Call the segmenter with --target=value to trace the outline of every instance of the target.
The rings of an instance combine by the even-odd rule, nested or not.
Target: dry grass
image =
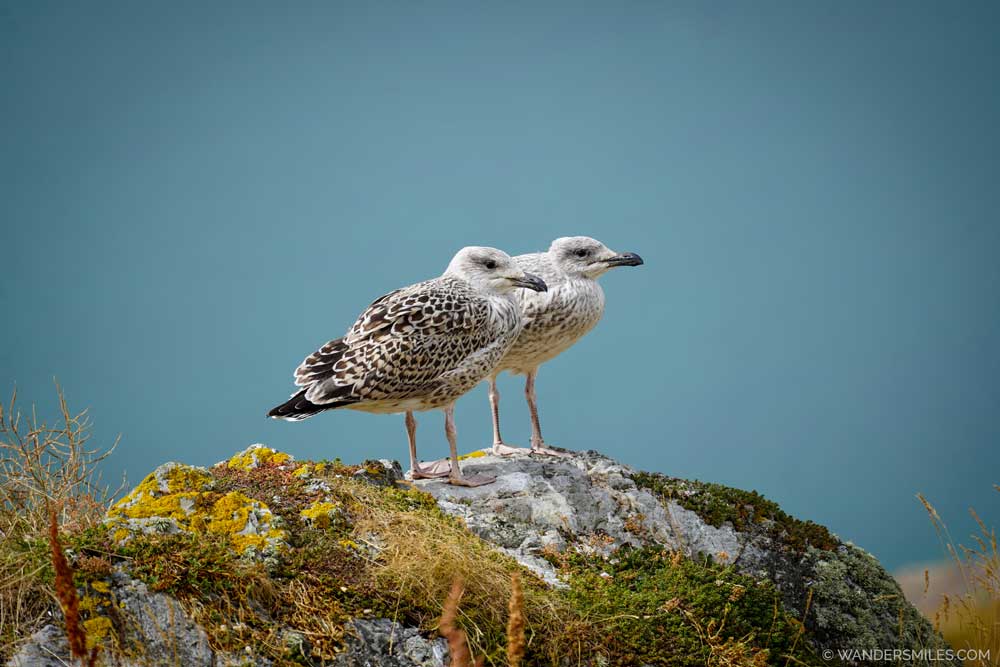
[[[443,601],[448,598],[451,584],[456,578],[464,583],[463,606],[469,613],[459,611],[457,622],[467,634],[471,651],[477,655],[488,653],[489,647],[503,647],[513,589],[512,575],[521,570],[514,560],[500,555],[487,544],[466,530],[458,521],[434,517],[424,512],[399,512],[387,508],[373,497],[365,497],[378,491],[358,484],[354,490],[367,515],[357,521],[354,532],[356,541],[377,543],[379,553],[374,574],[378,590],[396,592],[396,607],[424,607],[431,601]],[[523,586],[518,604],[522,609],[522,636],[527,644],[534,640],[543,645],[556,633],[574,624],[577,616],[562,598],[554,594],[541,582],[529,579]],[[489,655],[490,664],[498,664],[504,660],[498,656]],[[431,626],[434,619],[420,619],[422,626]],[[442,603],[438,615],[444,610]]]
[[[88,446],[90,424],[85,412],[72,414],[57,384],[60,421],[52,427],[39,419],[33,409],[26,415],[18,409],[16,390],[6,407],[0,402],[0,655],[8,655],[15,641],[38,628],[56,599],[55,592],[40,575],[53,566],[43,558],[32,558],[32,545],[47,540],[50,526],[50,511],[58,513],[57,522],[65,531],[80,531],[99,524],[108,500],[114,494],[101,484],[96,468],[115,448],[92,448]]]
[[[944,596],[934,618],[935,626],[955,648],[988,651],[989,659],[977,659],[966,663],[980,667],[997,667],[1000,663],[1000,554],[995,529],[989,528],[972,508],[970,512],[979,529],[979,534],[972,534],[973,546],[964,546],[955,542],[943,520],[933,506],[921,493],[917,497],[923,505],[950,558],[960,573],[964,591],[956,596]],[[925,580],[925,591],[930,582]],[[1000,493],[1000,486],[994,488]]]

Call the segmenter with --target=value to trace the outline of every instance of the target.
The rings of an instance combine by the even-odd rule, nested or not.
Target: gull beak
[[[529,273],[524,273],[523,277],[513,279],[512,282],[514,286],[528,289],[538,292],[547,292],[547,284],[539,277]]]
[[[609,267],[626,266],[638,266],[644,263],[641,257],[635,253],[628,252],[616,255],[604,261]]]

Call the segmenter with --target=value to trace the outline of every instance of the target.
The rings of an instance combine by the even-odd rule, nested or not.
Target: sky
[[[559,235],[589,235],[646,259],[643,267],[615,270],[602,278],[608,307],[598,328],[539,372],[538,391],[543,432],[553,445],[602,451],[639,468],[758,491],[874,553],[890,568],[944,556],[915,493],[926,493],[961,542],[972,530],[966,508],[1000,520],[1000,309],[1000,85],[1000,6],[986,2],[764,2],[500,3],[0,2],[0,389],[52,416],[56,377],[73,407],[90,409],[96,443],[122,442],[104,467],[105,478],[136,481],[165,460],[208,465],[261,441],[302,458],[406,458],[402,416],[337,411],[300,423],[267,421],[263,413],[290,395],[292,369],[317,346],[342,334],[372,299],[397,287],[439,275],[462,245],[492,245],[513,254],[542,250]],[[458,435],[463,452],[490,444],[490,415],[482,385],[457,403]],[[530,428],[519,379],[504,375],[500,385],[505,438],[526,445]],[[440,412],[419,415],[418,445],[428,459],[447,453]]]

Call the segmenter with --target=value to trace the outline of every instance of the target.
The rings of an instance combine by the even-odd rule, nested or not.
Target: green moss
[[[739,532],[763,531],[796,552],[803,553],[809,547],[825,550],[835,549],[840,543],[826,528],[811,521],[801,521],[784,512],[777,504],[755,491],[746,491],[712,483],[673,478],[655,473],[637,472],[632,475],[633,481],[641,488],[647,489],[667,500],[673,500],[682,507],[694,512],[712,526],[719,527],[728,522]]]
[[[120,554],[128,560],[130,573],[145,582],[153,591],[161,591],[180,596],[195,596],[208,599],[234,591],[249,577],[259,576],[262,571],[261,565],[234,557],[233,549],[225,535],[215,539],[206,539],[202,535],[183,533],[175,535],[141,535],[121,547]]]
[[[591,649],[615,665],[667,664],[672,665],[695,665],[714,664],[727,641],[729,650],[739,650],[744,658],[784,665],[788,654],[805,665],[819,663],[802,641],[796,642],[799,625],[783,610],[778,592],[769,583],[760,583],[736,573],[732,569],[683,558],[657,547],[634,549],[625,547],[608,560],[594,556],[570,555],[561,562],[570,587],[566,595],[583,618],[602,630],[601,641]]]
[[[930,624],[905,598],[897,582],[883,570],[874,557],[854,545],[846,545],[835,554],[815,549],[809,549],[805,559],[812,573],[813,604],[810,618],[817,634],[821,636],[851,636],[851,646],[861,649],[896,647],[915,649],[947,647],[943,640],[931,630]]]

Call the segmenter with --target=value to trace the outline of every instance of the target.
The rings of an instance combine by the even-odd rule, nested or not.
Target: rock
[[[224,532],[232,545],[286,537],[283,529],[298,524],[298,531],[332,531],[350,528],[350,502],[334,488],[346,474],[382,488],[367,501],[416,502],[438,521],[445,521],[433,506],[462,519],[469,529],[524,565],[553,587],[567,586],[552,563],[568,549],[603,557],[599,569],[629,562],[627,548],[662,547],[678,553],[676,561],[698,569],[700,558],[726,564],[752,580],[771,582],[780,594],[782,610],[804,620],[811,649],[820,656],[839,649],[944,649],[948,646],[902,594],[896,582],[871,555],[813,523],[795,519],[758,493],[637,471],[595,452],[576,452],[562,458],[525,456],[499,457],[477,453],[463,462],[464,471],[496,476],[496,483],[474,488],[454,487],[441,480],[419,480],[413,485],[433,497],[396,489],[403,475],[398,463],[382,460],[326,471],[326,463],[295,463],[291,457],[259,445],[247,449],[211,470],[173,463],[160,466],[108,512],[107,522],[117,540],[145,531],[188,532],[207,538]],[[173,597],[153,592],[128,574],[123,563],[111,576],[88,582],[80,597],[100,615],[88,619],[88,635],[101,641],[113,629],[128,657],[107,656],[109,664],[130,667],[183,664],[195,667],[270,667],[272,661],[254,653],[265,653],[280,661],[272,647],[253,646],[233,653],[214,653],[205,632]],[[275,627],[286,657],[314,667],[445,667],[447,656],[446,642],[387,619],[355,618],[347,622],[343,651],[331,663],[314,660],[306,627]],[[36,631],[7,664],[14,667],[71,665],[60,622]],[[288,524],[253,497],[259,481],[276,503],[291,479],[297,504],[272,506],[294,519]],[[367,558],[377,559],[379,545],[366,542]],[[599,656],[581,656],[583,664],[598,664]],[[765,618],[769,623],[772,598],[767,601]],[[613,586],[612,574],[602,573]]]
[[[345,650],[334,663],[335,667],[446,667],[448,653],[445,639],[430,640],[423,637],[417,629],[404,627],[397,623],[387,619],[365,620],[357,619],[351,622],[350,634]]]
[[[69,646],[64,631],[55,625],[50,624],[43,627],[32,635],[19,649],[17,653],[7,662],[7,667],[64,667],[71,663]]]
[[[216,497],[211,496],[215,482],[210,472],[203,468],[170,462],[158,467],[127,495],[111,507],[106,514],[105,522],[118,542],[124,542],[136,533],[177,533],[181,532],[227,534],[242,553],[272,556],[285,547],[286,532],[278,527],[272,512],[265,504],[238,492],[232,492]],[[262,457],[267,460],[291,461],[290,456],[256,445],[230,459],[229,467],[234,460],[250,469],[257,466]]]
[[[367,460],[362,463],[361,469],[354,473],[354,478],[379,486],[391,486],[403,479],[403,472],[401,466],[397,461],[393,461],[386,459],[381,459],[377,460]]]
[[[272,465],[293,467],[295,459],[290,454],[272,449],[263,444],[257,443],[249,446],[226,461],[220,462],[215,465],[244,470],[252,470],[263,465]]]
[[[496,545],[551,584],[560,585],[558,572],[541,556],[546,549],[573,549],[609,555],[622,546],[660,545],[692,557],[705,557],[733,565],[740,573],[776,584],[787,608],[801,619],[809,605],[806,624],[816,651],[843,649],[948,648],[929,623],[903,596],[898,584],[869,553],[849,543],[844,543],[819,525],[794,519],[759,494],[637,471],[591,451],[571,453],[567,458],[477,455],[462,462],[465,473],[496,476],[494,484],[472,488],[451,486],[443,480],[418,480],[414,485],[434,496],[443,510],[462,518],[471,531]]]
[[[151,592],[145,584],[117,571],[113,576],[109,594],[116,610],[116,625],[122,634],[122,643],[134,657],[115,659],[114,664],[120,667],[155,667],[178,664],[193,667],[215,667],[218,663],[203,629],[190,618],[176,600],[164,594]],[[71,658],[62,621],[46,626],[34,634],[8,663],[8,667],[63,667],[68,664],[76,664]]]
[[[119,572],[113,575],[112,598],[117,604],[119,613],[127,617],[127,622],[122,623],[126,644],[138,647],[142,653],[141,664],[179,664],[210,667],[213,663],[213,653],[204,630],[189,617],[178,601],[164,594],[151,592],[145,584]]]

